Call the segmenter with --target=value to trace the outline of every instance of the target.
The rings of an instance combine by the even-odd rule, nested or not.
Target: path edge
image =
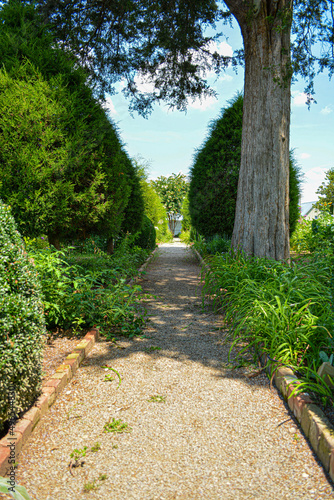
[[[298,422],[304,434],[316,455],[333,482],[334,482],[334,428],[329,421],[322,410],[316,405],[307,393],[302,393],[296,396],[291,396],[293,389],[300,384],[300,381],[293,371],[287,367],[282,367],[275,369],[275,363],[270,362],[266,369],[268,376],[273,379],[276,387],[287,403],[290,410]],[[193,252],[199,261],[202,267],[209,269],[209,266],[195,248],[191,247]],[[263,353],[260,358],[262,366],[267,365],[268,357]]]
[[[51,377],[42,384],[41,394],[31,408],[25,412],[23,416],[16,423],[14,427],[0,441],[0,476],[5,477],[17,461],[22,448],[37,425],[75,374],[82,362],[89,354],[100,337],[100,331],[96,328],[91,328],[79,342],[74,349],[62,362]],[[145,269],[157,251],[159,247],[156,247],[138,269],[138,275],[128,280],[128,285],[134,284],[141,278],[141,274]]]

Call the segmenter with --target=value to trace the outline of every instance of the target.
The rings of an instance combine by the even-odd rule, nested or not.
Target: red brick
[[[31,421],[27,419],[23,418],[16,423],[14,430],[16,432],[22,434],[22,445],[26,442],[30,435],[32,431],[33,426]]]
[[[34,406],[24,414],[24,419],[30,420],[32,423],[33,429],[41,418],[41,411],[39,407],[35,406]]]
[[[301,421],[303,409],[305,405],[305,404],[310,403],[308,404],[312,403],[312,399],[307,395],[305,394],[301,394],[296,396],[293,398],[293,411],[295,416],[299,422]]]
[[[48,398],[48,407],[49,407],[54,403],[56,396],[56,392],[55,387],[47,386],[44,385],[42,389],[43,394],[46,394]]]
[[[46,393],[44,393],[38,398],[35,404],[35,405],[40,412],[40,418],[45,415],[48,409],[49,405],[49,395]]]
[[[70,366],[71,368],[72,376],[74,375],[77,370],[79,366],[78,358],[70,358],[68,357],[64,360],[64,364]]]

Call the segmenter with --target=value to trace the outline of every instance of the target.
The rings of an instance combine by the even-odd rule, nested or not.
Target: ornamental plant
[[[17,230],[10,208],[0,201],[0,331],[0,431],[4,426],[5,422],[20,415],[23,411],[27,410],[39,394],[42,374],[41,354],[43,345],[43,337],[45,333],[45,327],[39,280],[32,260],[28,258],[20,235]]]

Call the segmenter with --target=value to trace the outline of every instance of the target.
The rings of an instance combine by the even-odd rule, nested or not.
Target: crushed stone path
[[[214,314],[209,304],[202,308],[199,280],[200,268],[191,250],[179,242],[162,245],[148,267],[141,285],[146,294],[145,306],[151,316],[145,332],[146,338],[126,339],[114,343],[102,341],[96,344],[89,357],[34,431],[20,457],[17,480],[26,487],[34,500],[76,500],[93,499],[132,500],[213,499],[234,500],[305,500],[334,498],[332,486],[277,392],[271,390],[264,374],[248,379],[243,368],[232,370],[227,363],[228,346],[224,343],[223,317]],[[80,450],[87,446],[84,464],[69,470],[70,455],[75,449]],[[103,432],[104,425],[119,420],[128,425],[123,433]],[[118,378],[114,372],[104,369],[105,364],[120,372],[123,381],[117,390]]]

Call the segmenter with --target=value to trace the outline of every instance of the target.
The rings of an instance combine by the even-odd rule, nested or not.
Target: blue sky
[[[206,137],[210,121],[218,117],[221,110],[236,93],[243,90],[243,69],[239,68],[237,75],[231,67],[218,78],[214,77],[208,79],[218,94],[218,99],[211,98],[203,101],[190,102],[187,113],[171,111],[165,106],[157,106],[147,120],[139,116],[131,117],[128,111],[128,103],[120,92],[108,99],[108,107],[111,117],[118,127],[120,135],[130,156],[149,164],[149,178],[154,179],[161,175],[169,176],[173,173],[181,172],[188,175],[196,148],[200,147]],[[316,78],[315,85],[317,104],[312,104],[310,111],[307,107],[303,81],[296,82],[292,87],[291,114],[290,148],[294,149],[296,157],[304,174],[302,202],[314,201],[317,199],[316,190],[324,180],[326,171],[334,166],[334,80],[330,81],[325,74]],[[241,39],[238,27],[233,29],[224,27],[224,31],[229,37],[217,47],[225,54],[230,56],[234,50],[241,47]]]

